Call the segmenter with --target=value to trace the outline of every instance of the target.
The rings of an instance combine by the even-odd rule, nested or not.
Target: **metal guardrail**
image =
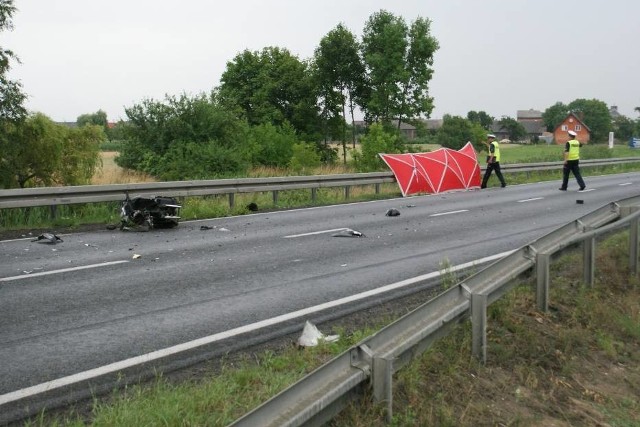
[[[230,208],[235,206],[235,194],[273,191],[273,200],[277,205],[278,191],[301,189],[311,189],[311,199],[315,202],[317,190],[322,188],[345,187],[345,198],[349,199],[349,191],[351,186],[376,185],[376,193],[380,193],[380,184],[397,182],[392,172],[376,172],[370,173],[303,176],[184,181],[124,184],[74,186],[58,187],[42,187],[19,189],[0,190],[0,208],[17,208],[117,201],[122,201],[127,193],[134,195],[149,196],[168,194],[174,197],[181,197],[215,195],[228,195]],[[506,164],[501,167],[504,173],[513,173],[560,169],[563,162],[544,162],[546,163]],[[620,158],[600,160],[582,160],[581,166],[588,167],[617,165],[627,163],[640,162],[640,157],[635,158]]]
[[[494,302],[516,285],[515,277],[533,269],[537,277],[537,303],[539,309],[546,311],[548,307],[549,271],[550,257],[568,247],[583,242],[584,282],[593,286],[595,265],[595,238],[623,227],[630,227],[629,260],[631,273],[638,275],[638,229],[640,214],[640,195],[609,204],[565,225],[506,256],[447,290],[327,363],[233,423],[232,426],[318,426],[330,419],[367,387],[372,387],[374,400],[386,405],[388,422],[392,415],[392,390],[393,374],[431,346],[434,341],[444,336],[456,325],[467,319],[471,319],[472,331],[472,354],[485,362],[487,342],[486,331],[488,305]]]

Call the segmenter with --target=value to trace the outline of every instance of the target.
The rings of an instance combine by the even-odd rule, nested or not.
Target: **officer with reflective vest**
[[[567,189],[570,171],[574,176],[579,186],[579,191],[582,191],[587,187],[581,175],[579,166],[580,148],[583,145],[576,139],[577,133],[570,130],[568,131],[569,139],[565,145],[564,155],[563,176],[562,186],[558,189],[565,192]]]
[[[488,142],[484,144],[488,146],[489,154],[487,157],[487,164],[486,168],[485,173],[482,180],[481,187],[482,189],[486,188],[488,180],[492,172],[495,170],[496,175],[501,183],[501,187],[506,187],[506,183],[504,178],[501,172],[500,165],[500,152],[499,145],[497,141],[495,141],[495,135],[491,134],[487,134]]]

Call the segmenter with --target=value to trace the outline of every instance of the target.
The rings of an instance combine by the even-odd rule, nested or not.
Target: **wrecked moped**
[[[172,228],[177,226],[180,218],[179,211],[181,207],[174,197],[156,196],[149,198],[139,196],[130,198],[128,192],[125,199],[121,205],[121,215],[120,230],[126,230],[147,231],[153,228]]]

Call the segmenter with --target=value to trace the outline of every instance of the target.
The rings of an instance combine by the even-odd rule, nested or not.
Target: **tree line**
[[[76,128],[61,127],[40,113],[28,113],[23,107],[26,97],[19,82],[5,78],[11,62],[18,60],[12,51],[0,49],[0,153],[3,168],[0,177],[4,188],[59,184],[70,185],[87,183],[99,165],[99,146],[108,139],[119,141],[117,165],[148,173],[162,180],[202,179],[241,176],[253,167],[263,166],[286,169],[294,173],[306,173],[322,163],[345,162],[348,145],[355,149],[356,139],[362,144],[360,150],[353,150],[354,167],[360,172],[384,168],[377,152],[397,153],[408,150],[399,128],[403,122],[418,126],[421,142],[433,142],[449,148],[459,148],[469,140],[480,146],[495,119],[484,112],[470,111],[466,117],[445,115],[442,127],[436,131],[423,128],[420,118],[430,117],[435,102],[429,94],[429,84],[433,75],[434,54],[440,45],[431,32],[431,20],[419,17],[410,23],[382,9],[368,17],[360,39],[340,23],[321,39],[311,58],[302,60],[285,48],[269,46],[257,51],[244,50],[228,61],[218,85],[209,91],[194,95],[166,95],[163,100],[145,99],[125,109],[126,119],[111,127],[103,111],[78,116]],[[543,116],[546,125],[551,128],[564,113],[578,110],[592,131],[593,140],[598,140],[614,128],[620,132],[637,133],[640,123],[629,119],[611,123],[605,103],[594,100],[577,100],[567,105],[558,103],[546,110]],[[12,0],[0,0],[0,31],[11,30],[11,19],[16,10]],[[497,121],[514,141],[527,135],[520,123],[508,116]],[[344,158],[337,159],[337,151],[328,142],[340,142]],[[356,114],[363,114],[365,126],[355,121]]]

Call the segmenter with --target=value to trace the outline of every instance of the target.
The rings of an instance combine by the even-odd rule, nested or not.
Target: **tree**
[[[591,130],[591,140],[597,142],[607,141],[609,132],[612,130],[612,125],[611,116],[607,104],[602,101],[594,99],[589,100],[585,99],[576,99],[568,105],[569,110],[575,113]]]
[[[356,136],[355,131],[355,118],[354,113],[356,106],[356,98],[360,97],[360,92],[364,86],[364,66],[359,54],[359,45],[354,35],[340,23],[336,28],[329,32],[321,41],[319,47],[315,50],[313,66],[315,79],[317,84],[322,113],[325,124],[337,123],[340,127],[339,135],[343,146],[344,160],[346,164],[346,112],[348,108],[352,132],[352,143],[355,149]]]
[[[148,99],[125,110],[128,120],[123,129],[125,138],[116,162],[119,166],[143,171],[164,179],[184,179],[209,178],[243,171],[249,163],[252,149],[247,143],[248,127],[245,121],[239,119],[220,104],[215,93],[209,95],[201,94],[191,98],[184,94],[180,96],[166,96],[163,102]]]
[[[459,116],[444,115],[443,120],[443,126],[437,130],[436,139],[437,143],[444,147],[458,150],[464,146],[467,142],[472,142],[477,148],[481,148],[481,142],[486,139],[486,130],[477,123],[474,123],[469,120]]]
[[[423,114],[429,117],[434,107],[433,98],[428,95],[428,85],[433,75],[433,58],[435,51],[440,47],[437,41],[430,33],[431,20],[418,17],[411,25],[409,32],[409,48],[407,53],[405,75],[402,83],[404,95],[398,117],[399,121],[398,126],[403,118],[410,118],[419,117]]]
[[[636,123],[630,119],[624,116],[618,116],[613,121],[613,129],[615,137],[619,140],[627,140],[633,136],[636,127]]]
[[[548,108],[544,111],[542,115],[543,121],[545,125],[548,132],[553,132],[558,125],[564,120],[569,113],[569,107],[559,101],[552,106]]]
[[[508,132],[509,138],[512,141],[522,141],[527,135],[526,129],[524,127],[521,123],[514,119],[506,116],[503,116],[498,122],[500,129]]]
[[[437,40],[430,35],[430,23],[428,19],[419,18],[413,22],[410,29],[402,18],[395,16],[387,11],[381,10],[371,16],[365,25],[362,41],[362,55],[368,76],[367,85],[370,91],[362,98],[361,105],[368,122],[378,121],[389,122],[398,118],[398,128],[402,119],[408,117],[415,117],[425,114],[429,116],[433,108],[433,100],[428,94],[428,84],[432,76],[433,53],[439,48]]]
[[[269,123],[279,127],[289,122],[303,139],[318,140],[320,133],[320,122],[318,112],[316,94],[308,64],[301,61],[287,50],[274,47],[267,47],[260,51],[253,52],[246,50],[235,57],[227,66],[221,77],[221,84],[218,90],[220,102],[227,108],[235,112],[252,126]]]
[[[25,118],[27,113],[23,104],[26,99],[26,95],[22,91],[22,86],[20,82],[8,79],[7,75],[11,65],[12,60],[19,62],[18,57],[11,51],[0,46],[0,126],[4,126],[7,121],[13,122],[21,120]],[[13,29],[12,17],[16,10],[12,0],[0,0],[0,32]]]
[[[3,157],[2,183],[4,188],[46,186],[57,184],[64,185],[78,185],[88,183],[100,164],[99,146],[105,137],[101,128],[94,126],[78,129],[69,128],[55,123],[43,114],[37,113],[26,117],[21,123],[12,123],[6,126],[8,143],[4,142],[0,143],[0,151]]]
[[[484,111],[476,111],[478,112],[472,110],[467,113],[467,119],[473,123],[476,123],[483,127],[485,130],[489,131],[494,121],[494,118]]]
[[[80,127],[87,125],[96,125],[101,127],[106,130],[108,127],[107,113],[99,109],[97,112],[90,114],[84,114],[78,117],[76,121],[77,126]]]

